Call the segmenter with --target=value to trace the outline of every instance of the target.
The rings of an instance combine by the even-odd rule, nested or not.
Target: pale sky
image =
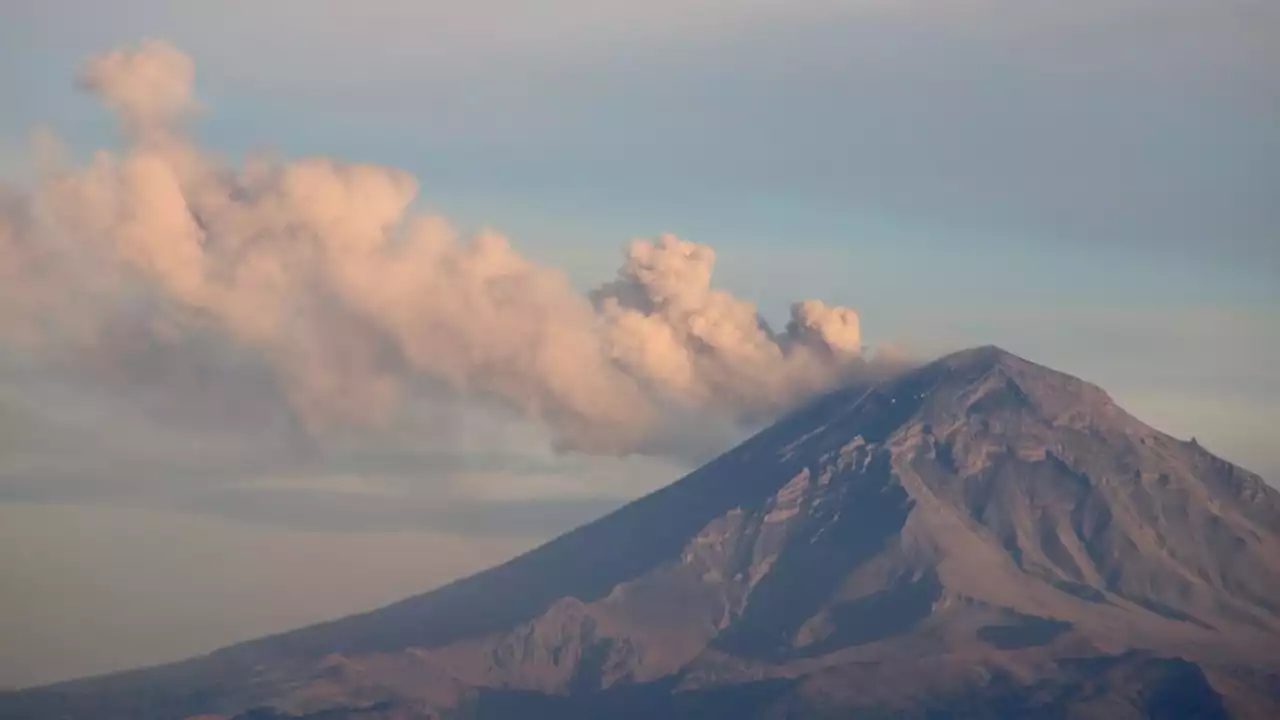
[[[26,187],[32,130],[53,132],[77,162],[121,142],[114,120],[76,84],[88,58],[152,38],[172,43],[194,63],[198,143],[233,159],[264,150],[287,159],[313,155],[397,167],[418,178],[415,209],[443,214],[465,232],[494,227],[527,259],[562,270],[582,292],[613,279],[627,241],[670,233],[717,249],[715,284],[756,305],[775,328],[785,324],[789,302],[807,297],[857,309],[866,345],[891,343],[918,358],[988,342],[1099,384],[1142,420],[1179,437],[1188,437],[1276,482],[1280,477],[1280,235],[1280,6],[1272,0],[1085,0],[1081,2],[970,0],[689,0],[674,2],[318,0],[196,1],[7,0],[0,16],[0,179]],[[276,376],[243,347],[219,337],[129,356],[124,375],[77,372],[12,343],[0,345],[0,651],[0,686],[30,684],[183,657],[234,641],[376,606],[492,564],[680,476],[691,455],[618,458],[555,453],[547,430],[467,397],[416,399],[392,426],[315,435],[301,425]],[[728,432],[705,439],[703,453],[732,442]]]

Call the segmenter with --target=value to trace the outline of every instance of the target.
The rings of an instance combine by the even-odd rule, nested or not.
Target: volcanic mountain
[[[1280,717],[1280,495],[1255,475],[1134,419],[1099,388],[990,346],[958,353],[882,382],[839,390],[818,399],[687,477],[499,567],[376,611],[232,647],[182,663],[0,696],[0,717],[156,720],[203,716],[257,720],[292,718],[504,718],[1147,717]]]

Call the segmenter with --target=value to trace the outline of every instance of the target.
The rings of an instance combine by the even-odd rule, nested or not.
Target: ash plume
[[[164,337],[215,332],[270,366],[297,417],[314,433],[337,425],[387,422],[423,384],[499,403],[546,428],[559,448],[592,453],[666,452],[673,417],[736,424],[760,422],[866,369],[856,312],[809,299],[795,304],[787,328],[775,334],[761,319],[753,304],[713,286],[714,249],[668,235],[632,242],[615,279],[583,294],[558,270],[532,263],[494,232],[463,238],[445,219],[410,209],[419,187],[413,176],[393,168],[315,157],[285,162],[254,156],[234,165],[196,147],[182,127],[198,108],[193,92],[194,65],[186,55],[165,42],[151,41],[90,59],[79,81],[118,118],[126,142],[122,152],[98,151],[85,166],[44,168],[30,190],[0,192],[0,338],[45,352],[70,349],[90,359],[102,342],[102,329],[144,306],[148,332]]]

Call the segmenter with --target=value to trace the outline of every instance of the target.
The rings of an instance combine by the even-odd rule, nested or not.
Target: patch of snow
[[[768,574],[777,559],[777,555],[775,554],[764,558],[760,561],[750,566],[748,578],[748,587],[753,588],[764,577]]]
[[[795,507],[790,507],[786,508],[778,508],[768,513],[764,518],[764,523],[775,523],[782,522],[798,514],[799,509]]]

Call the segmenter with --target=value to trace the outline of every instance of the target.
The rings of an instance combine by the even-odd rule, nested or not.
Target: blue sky
[[[752,300],[777,324],[795,298],[814,297],[858,308],[868,343],[893,342],[922,357],[989,342],[1100,384],[1139,417],[1178,436],[1189,436],[1275,481],[1280,472],[1272,431],[1280,422],[1280,74],[1280,6],[1270,0],[1125,0],[1076,2],[759,0],[478,2],[334,1],[207,2],[15,0],[0,7],[0,176],[21,179],[28,131],[46,124],[79,154],[115,142],[113,123],[73,82],[87,56],[150,37],[170,40],[196,61],[200,141],[233,156],[256,150],[377,162],[407,169],[422,183],[418,203],[469,228],[496,227],[528,257],[565,270],[582,289],[612,277],[625,242],[669,231],[718,249],[717,284]],[[543,450],[521,435],[518,460],[480,473],[499,499],[537,509],[517,533],[471,533],[477,569],[505,549],[522,547],[675,477],[676,464],[553,458],[540,470]],[[257,532],[328,532],[332,543],[334,507],[349,508],[350,487],[308,486],[306,503],[272,485],[245,502],[235,492],[163,477],[154,483],[186,487],[182,499],[148,509],[251,523]],[[270,628],[242,613],[220,629],[90,667],[67,665],[76,648],[53,643],[41,678],[176,655]],[[351,609],[416,588],[377,578],[387,590],[272,622],[284,626]],[[422,495],[422,507],[473,507],[477,484]],[[121,505],[116,494],[105,492],[43,499],[61,503]],[[4,496],[30,499],[32,481],[2,474]],[[31,602],[11,599],[10,622],[24,626]],[[414,527],[434,538],[458,529],[424,522]],[[33,556],[9,556],[3,566],[28,569]],[[425,536],[412,536],[403,552],[421,552]],[[432,570],[420,579],[426,587],[450,575]],[[5,512],[53,512],[23,505]],[[167,515],[163,532],[182,534]]]

